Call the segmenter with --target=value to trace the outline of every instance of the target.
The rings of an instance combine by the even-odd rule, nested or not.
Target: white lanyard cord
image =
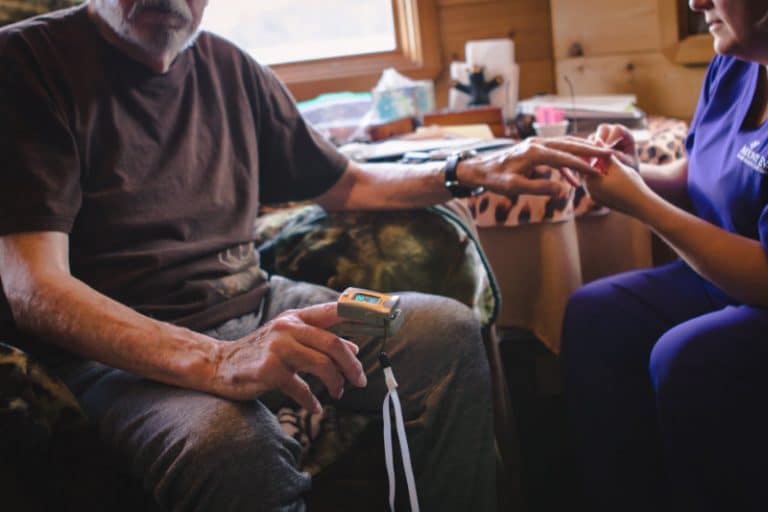
[[[380,353],[380,360],[384,373],[388,391],[383,404],[383,427],[385,454],[385,460],[389,485],[389,502],[391,512],[395,512],[395,489],[396,485],[394,467],[394,458],[392,445],[391,418],[389,405],[391,400],[395,415],[395,423],[399,441],[406,480],[408,487],[411,512],[419,512],[418,498],[404,424],[401,405],[397,391],[398,386],[388,358],[385,353]]]

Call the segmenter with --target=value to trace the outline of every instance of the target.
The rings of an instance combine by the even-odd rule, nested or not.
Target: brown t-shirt
[[[229,42],[205,32],[175,60],[167,74],[158,74],[124,55],[101,37],[82,6],[29,20],[0,30],[0,234],[34,231],[57,231],[69,233],[71,273],[97,290],[151,317],[201,330],[258,308],[267,287],[251,237],[259,204],[313,198],[330,188],[342,174],[348,162],[303,121],[290,95],[274,75]],[[0,315],[9,318],[7,305],[2,297]]]

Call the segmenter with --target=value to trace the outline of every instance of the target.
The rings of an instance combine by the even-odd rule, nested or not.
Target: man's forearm
[[[151,319],[97,292],[72,276],[58,275],[38,278],[35,283],[9,294],[9,298],[18,328],[38,335],[47,341],[87,358],[155,380],[179,386],[212,392],[217,361],[217,342],[213,339],[186,329]]]
[[[384,210],[426,207],[450,200],[451,196],[444,187],[443,162],[431,162],[424,164],[415,164],[411,165],[394,163],[374,164],[359,164],[351,163],[337,185],[327,193],[316,201],[328,210]]]

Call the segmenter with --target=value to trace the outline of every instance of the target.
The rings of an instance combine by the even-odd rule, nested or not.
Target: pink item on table
[[[549,106],[541,106],[536,108],[535,115],[536,121],[539,125],[556,124],[562,123],[565,119],[565,113],[563,110]]]

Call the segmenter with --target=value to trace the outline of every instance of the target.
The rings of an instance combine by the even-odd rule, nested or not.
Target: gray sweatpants
[[[291,511],[304,509],[302,495],[310,489],[311,478],[297,468],[300,444],[284,434],[268,406],[276,396],[245,402],[234,402],[200,392],[165,385],[92,362],[68,369],[62,373],[105,440],[121,459],[120,464],[142,481],[144,486],[165,509],[177,511]],[[399,333],[387,341],[386,349],[397,377],[422,511],[495,511],[495,467],[490,375],[477,321],[468,308],[451,299],[415,293],[401,293],[401,303],[406,319]],[[326,288],[273,276],[270,290],[261,311],[228,322],[207,333],[220,339],[236,340],[286,310],[336,300],[338,293]],[[378,360],[379,340],[360,343],[360,358],[369,380],[366,389],[349,386],[335,407],[379,417],[386,388]],[[324,403],[332,401],[315,379],[307,380]],[[379,510],[380,504],[360,503],[359,510]],[[407,488],[398,486],[398,495],[407,495]]]

